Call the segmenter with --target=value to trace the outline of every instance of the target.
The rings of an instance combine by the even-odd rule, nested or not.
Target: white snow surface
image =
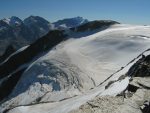
[[[111,96],[116,96],[116,95],[121,93],[122,91],[126,89],[129,83],[129,77],[124,78],[126,79],[120,80],[109,86],[109,88],[105,90],[105,91],[100,94],[102,96],[110,95]]]
[[[72,38],[60,44],[50,51],[45,55],[41,57],[30,65],[28,69],[24,72],[22,77],[15,88],[10,96],[11,100],[3,104],[6,105],[10,104],[21,105],[27,105],[33,102],[40,97],[42,97],[41,102],[49,102],[35,105],[25,106],[16,107],[7,113],[28,113],[26,112],[35,113],[66,113],[78,107],[96,96],[110,95],[114,96],[125,90],[129,82],[129,78],[127,76],[125,79],[115,82],[106,90],[105,87],[109,81],[117,80],[120,76],[126,73],[131,66],[136,60],[119,72],[102,84],[98,85],[101,83],[118,70],[123,67],[129,62],[136,57],[145,50],[149,48],[150,42],[149,38],[150,36],[150,26],[143,26],[121,25],[114,25],[108,29],[96,33],[92,35],[76,39]]]
[[[8,24],[10,23],[10,18],[7,18],[2,20]]]

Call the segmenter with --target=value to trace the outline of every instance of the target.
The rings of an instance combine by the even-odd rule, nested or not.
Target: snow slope
[[[20,80],[10,96],[11,100],[6,103],[2,106],[15,104],[13,106],[24,105],[30,105],[31,103],[42,102],[42,104],[38,104],[29,106],[23,106],[17,107],[9,111],[9,113],[24,113],[28,112],[32,113],[36,112],[37,113],[66,113],[76,108],[98,95],[100,96],[105,95],[111,95],[115,96],[124,90],[127,86],[129,81],[128,77],[114,83],[107,89],[105,91],[105,86],[111,81],[117,80],[119,77],[127,72],[131,65],[129,65],[125,68],[123,68],[126,64],[136,57],[145,50],[149,48],[150,40],[149,41],[150,33],[150,26],[142,26],[120,25],[115,25],[110,28],[92,35],[76,39],[72,38],[60,44],[46,54],[31,64],[27,70],[23,74],[21,80]],[[115,73],[118,69],[124,69],[112,76],[110,79],[106,80],[111,74]],[[117,86],[122,86],[118,90],[114,90]],[[95,88],[91,90],[91,88]]]

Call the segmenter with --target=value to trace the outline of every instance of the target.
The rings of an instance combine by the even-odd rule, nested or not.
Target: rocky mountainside
[[[5,53],[6,48],[8,48],[8,46],[13,46],[14,49],[17,50],[22,47],[30,44],[37,40],[39,38],[47,34],[50,30],[57,29],[68,29],[72,27],[80,26],[80,25],[88,22],[88,20],[81,17],[68,18],[66,19],[57,21],[53,23],[51,23],[45,19],[41,17],[37,16],[31,16],[23,20],[22,20],[15,16],[11,16],[13,17],[7,18],[0,20],[0,56],[4,58],[2,55]],[[1,60],[3,60],[2,58]]]
[[[29,33],[29,32],[24,25],[22,21],[20,23],[20,19],[17,18],[16,21],[12,20],[16,17],[12,17],[10,19],[6,19],[0,20],[0,54],[2,55],[7,47],[10,45],[15,45],[13,46],[17,49],[19,45],[22,45],[23,46],[27,44],[28,42],[25,38],[24,36],[26,36],[24,35]],[[25,31],[22,33],[20,32]],[[29,37],[27,38],[30,38],[30,34]]]
[[[50,23],[44,19],[40,17],[36,16],[31,16],[27,18],[23,21],[17,17],[13,16],[10,18],[0,20],[0,55],[2,55],[7,47],[9,46],[13,46],[16,50],[35,41],[37,39],[49,32],[51,29]]]
[[[130,100],[132,100],[134,107],[142,107],[134,111],[141,112],[147,110],[145,100],[149,101],[149,84],[146,82],[143,83],[144,77],[149,77],[149,56],[150,32],[150,26],[137,26],[118,24],[118,22],[112,21],[94,21],[68,30],[53,30],[30,45],[22,48],[8,57],[0,66],[0,90],[2,91],[0,94],[0,112],[9,113],[24,113],[28,112],[32,113],[51,112],[49,113],[88,112],[105,112],[112,111],[116,112],[127,109],[127,110],[132,111],[131,107],[128,105]],[[139,102],[137,99],[137,95],[141,97]],[[110,105],[111,105],[110,109],[105,109]],[[120,105],[123,99],[124,103]],[[149,78],[145,80],[149,82]],[[104,109],[100,108],[104,105]],[[140,83],[135,82],[140,81]]]
[[[31,16],[27,18],[23,21],[25,25],[26,25],[28,29],[30,29],[31,32],[33,36],[33,39],[32,40],[34,41],[38,39],[38,38],[43,36],[47,34],[50,30],[54,29],[52,24],[48,21],[41,17],[37,16]]]
[[[93,31],[96,29],[102,29],[100,30],[106,29],[110,25],[118,23],[114,21],[98,21],[88,22],[88,20],[84,19],[81,17],[70,18],[62,20],[60,20],[52,24],[43,18],[38,16],[31,16],[27,18],[23,21],[17,17],[13,16],[13,17],[6,19],[0,20],[0,35],[1,43],[3,43],[4,44],[0,44],[0,56],[1,54],[0,61],[2,61],[9,56],[5,56],[8,54],[4,54],[7,52],[7,48],[10,46],[12,46],[15,51],[24,46],[28,45],[32,43],[42,36],[47,34],[50,30],[57,29],[61,29],[62,27],[61,23],[65,24],[68,26],[64,28],[63,29],[63,30],[68,29],[74,33],[78,32],[82,33],[84,32]],[[80,37],[82,36],[78,36],[76,37]],[[97,32],[96,30],[95,32]],[[88,33],[87,35],[89,35]]]

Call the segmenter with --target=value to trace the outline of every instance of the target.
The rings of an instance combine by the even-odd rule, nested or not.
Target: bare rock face
[[[136,77],[150,77],[150,55],[146,56],[146,58],[143,54],[143,57],[134,64],[130,69],[127,74],[129,75],[127,76]]]
[[[142,112],[143,113],[149,113],[150,111],[150,101],[145,101],[143,105],[140,107]]]

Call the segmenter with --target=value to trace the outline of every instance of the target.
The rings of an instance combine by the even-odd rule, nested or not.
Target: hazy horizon
[[[150,9],[149,4],[150,6],[150,1],[148,0],[128,0],[124,1],[116,0],[91,0],[93,1],[87,0],[88,1],[82,0],[32,0],[12,0],[14,1],[6,0],[1,0],[0,9],[0,19],[12,17],[10,16],[16,16],[22,19],[29,17],[30,15],[39,16],[40,16],[46,19],[51,22],[66,18],[70,18],[80,16],[89,20],[114,20],[122,23],[129,24],[140,24],[144,25],[145,24],[150,25]]]

